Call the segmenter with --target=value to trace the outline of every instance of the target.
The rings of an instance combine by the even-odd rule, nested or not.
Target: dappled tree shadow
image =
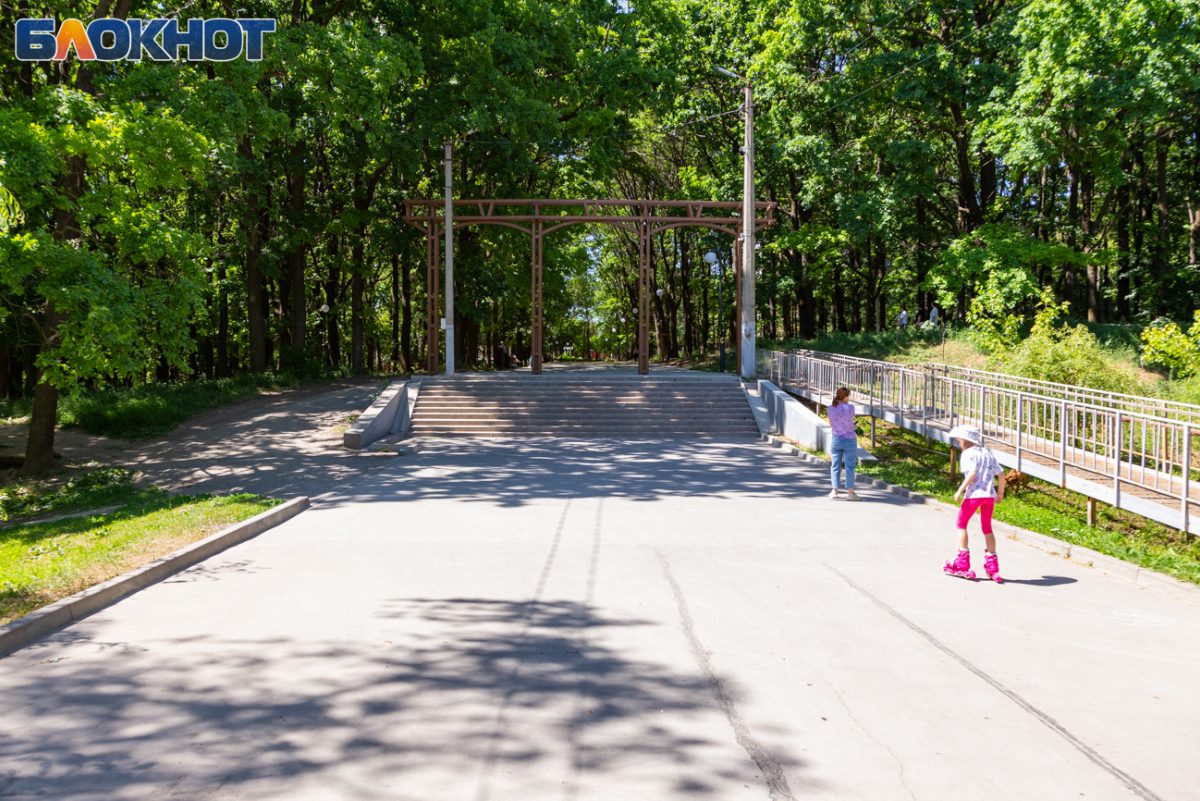
[[[548,498],[581,497],[613,497],[643,502],[678,496],[812,498],[829,493],[829,472],[756,441],[737,440],[489,439],[424,439],[419,454],[404,459],[371,481],[369,486],[349,488],[329,503],[397,502],[448,499],[490,503],[509,508]],[[897,495],[882,492],[871,500],[896,506],[916,503]]]
[[[503,798],[499,786],[513,769],[548,775],[564,787],[637,765],[650,766],[663,793],[710,798],[733,778],[748,779],[746,757],[730,738],[710,739],[697,721],[721,719],[703,676],[643,659],[632,659],[601,643],[607,634],[655,624],[647,620],[604,616],[582,603],[451,599],[394,599],[376,613],[386,638],[371,642],[241,642],[202,637],[169,641],[169,648],[125,649],[122,643],[107,643],[121,658],[75,659],[40,666],[28,650],[21,666],[5,661],[6,727],[0,738],[0,796],[197,795],[212,792],[293,797],[300,788],[337,798]]]

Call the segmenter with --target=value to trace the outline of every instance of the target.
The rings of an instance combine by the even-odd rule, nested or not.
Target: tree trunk
[[[331,310],[325,315],[326,321],[328,357],[331,369],[337,370],[341,367],[340,339],[337,305],[340,299],[341,289],[341,273],[338,261],[339,239],[331,234],[328,247],[329,265],[325,286],[326,304]],[[336,218],[341,213],[341,209],[335,205],[332,216]]]
[[[290,254],[288,274],[290,285],[290,332],[291,346],[297,355],[303,352],[307,318],[306,297],[304,275],[305,244],[302,240],[294,241]],[[299,170],[296,174],[287,176],[290,192],[290,207],[294,230],[302,230],[304,226],[305,191],[306,175],[302,161],[299,161]]]
[[[1200,118],[1198,118],[1197,129],[1193,134],[1192,157],[1192,179],[1186,183],[1186,197],[1189,225],[1189,237],[1188,244],[1189,264],[1194,269],[1200,259]]]
[[[956,154],[956,165],[958,170],[959,202],[959,233],[974,230],[981,224],[981,212],[976,193],[975,177],[970,156],[970,141],[971,135],[961,107],[955,103],[950,103],[949,108],[956,130],[954,134]]]
[[[1155,250],[1155,272],[1158,283],[1157,295],[1158,315],[1167,314],[1167,288],[1169,229],[1169,214],[1167,192],[1167,167],[1169,144],[1169,134],[1161,128],[1157,136],[1156,158],[1157,176],[1157,203],[1158,227]]]
[[[218,376],[223,378],[231,376],[231,368],[229,356],[229,305],[228,294],[226,286],[227,272],[223,260],[217,270],[218,287],[218,330],[216,346],[217,350],[217,364],[216,371]]]
[[[1069,187],[1068,218],[1069,223],[1068,244],[1075,252],[1079,250],[1077,233],[1079,224],[1079,168],[1075,165],[1068,165]],[[1069,304],[1070,314],[1075,317],[1079,316],[1078,294],[1076,270],[1074,264],[1068,264],[1064,271],[1064,295]]]
[[[1090,170],[1083,173],[1080,177],[1082,252],[1091,255],[1094,249],[1095,176]],[[1103,317],[1101,305],[1102,300],[1100,267],[1094,259],[1089,259],[1086,269],[1087,279],[1086,295],[1087,307],[1087,317],[1089,322],[1097,322]]]
[[[391,360],[393,364],[393,372],[395,369],[394,365],[400,362],[399,352],[400,350],[399,339],[400,288],[399,283],[399,250],[394,250],[392,254],[390,279],[391,299],[390,319],[391,323]]]
[[[683,352],[690,357],[695,351],[695,324],[693,302],[691,291],[690,267],[691,251],[688,238],[684,237],[681,241],[680,263],[681,267],[681,274],[680,291],[682,295],[683,325]]]
[[[980,223],[986,222],[986,216],[991,209],[997,196],[997,176],[995,155],[981,145],[979,154],[980,160],[980,194],[981,198]]]
[[[415,369],[412,345],[412,272],[406,260],[401,271],[401,316],[400,348],[405,373]]]
[[[837,331],[847,332],[847,320],[845,312],[845,296],[842,279],[844,272],[843,265],[839,262],[834,271],[834,318]]]
[[[364,315],[363,317],[365,280],[363,274],[365,269],[363,239],[365,235],[365,225],[358,231],[358,239],[352,247],[353,272],[351,278],[351,302],[352,370],[355,375],[362,375],[364,371]]]
[[[10,348],[6,345],[0,348],[0,398],[7,399],[14,397],[11,392],[12,380],[11,368],[12,362]]]
[[[52,465],[59,393],[57,387],[45,380],[39,380],[34,390],[34,396],[24,461],[20,473],[23,477],[34,477]],[[58,344],[58,325],[61,319],[52,301],[47,301],[42,321],[43,340],[39,349],[41,354],[50,354]]]
[[[1129,278],[1131,268],[1130,255],[1129,221],[1131,212],[1131,189],[1128,180],[1117,188],[1117,245],[1118,255],[1117,278],[1117,311],[1121,322],[1129,322],[1131,317],[1129,302],[1130,287]],[[1122,174],[1128,175],[1131,169],[1131,165],[1128,156],[1123,156],[1121,163]]]
[[[244,185],[247,196],[247,215],[243,222],[247,238],[246,269],[247,299],[247,331],[249,343],[250,368],[253,373],[263,373],[267,366],[265,316],[263,308],[264,292],[260,262],[263,239],[265,235],[266,210],[260,207],[257,187],[252,176],[246,175]],[[253,162],[254,156],[249,137],[243,137],[239,149],[243,158]]]
[[[33,477],[52,465],[59,390],[42,376],[35,385],[29,432],[21,476]],[[66,202],[53,210],[54,241],[79,243],[82,237],[76,211],[78,202],[85,190],[86,156],[69,156],[66,160],[67,171],[60,181],[62,197]],[[41,321],[39,355],[51,357],[59,342],[59,325],[62,319],[52,300],[47,299]]]

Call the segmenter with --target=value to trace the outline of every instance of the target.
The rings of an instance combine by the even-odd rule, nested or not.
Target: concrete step
[[[690,433],[717,436],[743,435],[754,436],[758,434],[758,430],[744,427],[719,428],[667,427],[650,429],[645,427],[573,428],[524,427],[518,428],[471,427],[455,426],[451,427],[428,427],[414,428],[411,432],[412,437],[430,434],[472,434],[482,436],[500,436],[518,434],[528,435],[551,434],[585,436],[628,436]]]
[[[733,380],[693,380],[597,379],[463,378],[457,377],[423,381],[410,429],[415,436],[527,437],[531,436],[635,438],[640,437],[754,437],[759,432],[740,384]]]

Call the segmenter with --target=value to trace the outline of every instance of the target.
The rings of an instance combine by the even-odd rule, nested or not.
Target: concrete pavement
[[[946,578],[939,567],[953,549],[953,520],[945,513],[867,488],[863,504],[827,500],[828,472],[757,442],[690,441],[438,440],[291,521],[0,661],[0,797],[383,799],[1180,799],[1196,798],[1200,607],[1002,539],[1003,585]]]

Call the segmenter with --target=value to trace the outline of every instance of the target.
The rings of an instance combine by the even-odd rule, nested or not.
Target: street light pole
[[[444,173],[445,177],[445,209],[444,213],[445,231],[445,315],[444,323],[445,339],[446,375],[453,375],[455,371],[454,332],[454,293],[453,270],[453,216],[452,193],[453,155],[453,142],[448,140],[445,144]]]
[[[753,377],[756,372],[756,307],[755,224],[754,139],[753,94],[748,78],[744,89],[745,111],[743,232],[743,269],[741,339],[741,357],[740,374],[744,377]]]
[[[745,126],[743,152],[744,156],[744,181],[743,186],[742,239],[741,244],[743,249],[741,298],[742,317],[739,328],[741,359],[738,372],[744,377],[750,377],[756,374],[756,306],[755,293],[756,271],[755,266],[754,155],[753,91],[749,79],[717,66],[719,72],[734,79],[744,81],[744,108]]]

